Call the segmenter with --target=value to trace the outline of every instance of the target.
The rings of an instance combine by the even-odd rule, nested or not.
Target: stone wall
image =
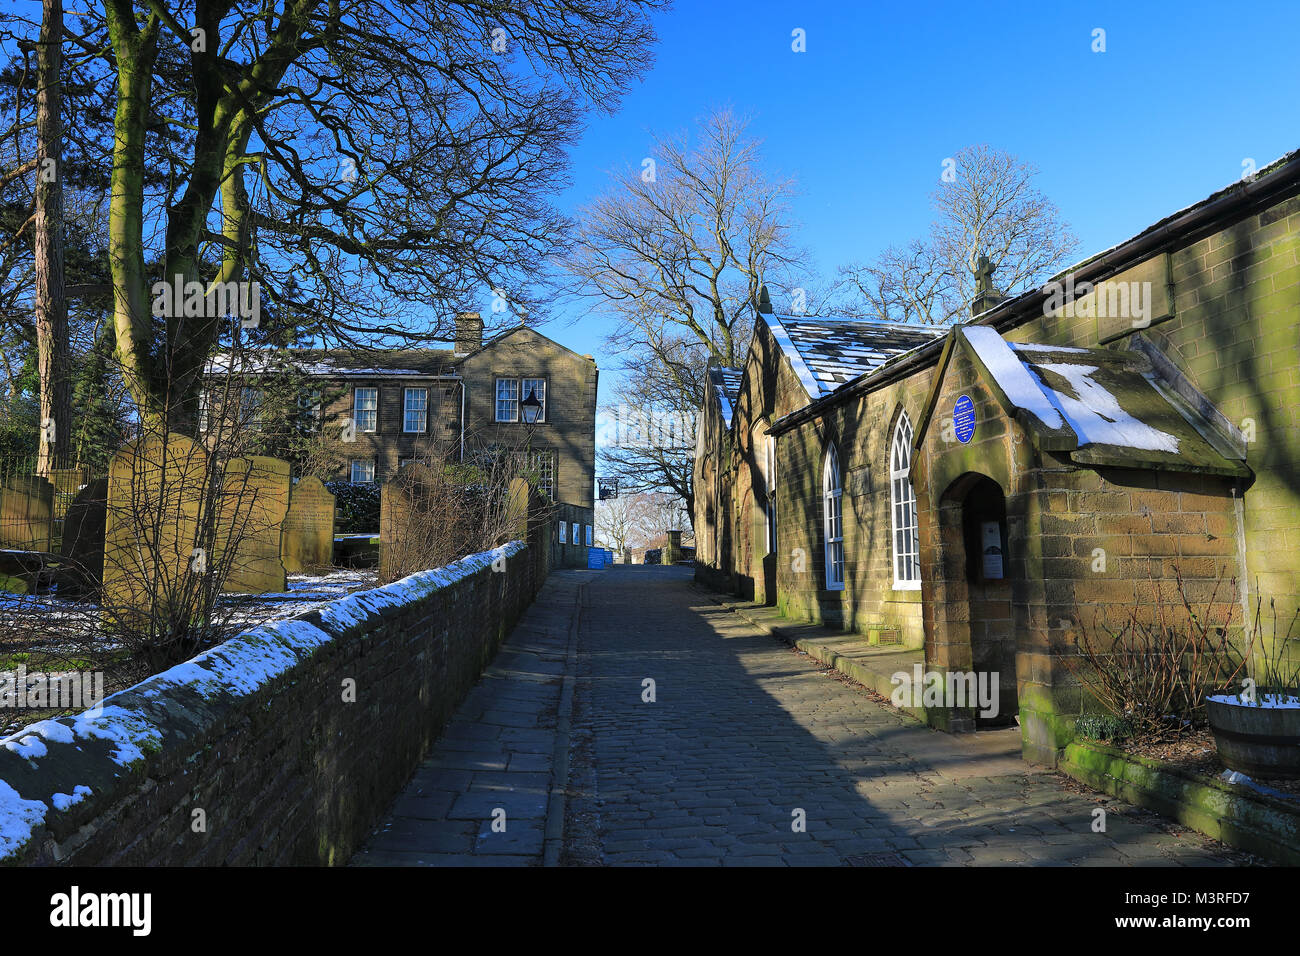
[[[534,527],[533,547],[519,542],[329,604],[292,620],[261,626],[107,699],[101,713],[42,721],[0,742],[0,863],[99,865],[335,865],[345,863],[407,780],[546,576],[548,529]]]
[[[1295,479],[1300,472],[1300,241],[1300,197],[1294,196],[1136,265],[1114,278],[1118,281],[1151,281],[1154,304],[1149,327],[1126,319],[1060,314],[1029,318],[1004,334],[1011,341],[1048,341],[1063,345],[1127,347],[1129,337],[1141,333],[1160,349],[1246,438],[1247,462],[1257,477],[1244,496],[1242,517],[1249,585],[1291,609],[1300,604],[1300,488]]]

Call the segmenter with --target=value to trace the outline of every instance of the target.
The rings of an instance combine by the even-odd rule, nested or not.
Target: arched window
[[[894,588],[911,590],[920,588],[919,547],[915,496],[910,479],[910,463],[913,428],[905,412],[899,416],[892,441],[890,459],[891,514],[893,553]]]
[[[776,439],[768,433],[768,426],[765,422],[757,424],[752,433],[753,439],[752,444],[753,452],[762,480],[765,527],[765,546],[767,555],[776,551]],[[757,503],[761,498],[756,491],[754,497]]]
[[[839,459],[834,445],[829,445],[826,453],[823,475],[825,570],[826,588],[830,590],[842,590],[844,586],[844,556],[842,518],[842,485]]]

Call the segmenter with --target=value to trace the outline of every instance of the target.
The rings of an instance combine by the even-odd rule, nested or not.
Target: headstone
[[[57,582],[59,597],[77,597],[99,593],[103,583],[105,528],[109,480],[102,477],[87,484],[76,495],[67,507],[60,546],[61,562]]]
[[[170,606],[188,602],[185,577],[207,568],[199,537],[199,517],[206,497],[208,457],[203,447],[189,437],[173,434],[139,438],[115,454],[109,469],[104,539],[103,604],[116,613],[157,619],[187,608]]]
[[[668,530],[667,535],[667,543],[663,548],[661,554],[661,560],[664,565],[674,564],[682,558],[681,542],[682,536],[682,530]]]
[[[287,573],[302,573],[331,567],[333,560],[335,509],[335,498],[318,478],[309,476],[300,479],[290,492],[289,509],[284,521],[281,549],[282,562]]]
[[[16,550],[49,552],[51,545],[53,518],[54,488],[46,478],[35,476],[13,475],[0,482],[0,548]]]
[[[396,475],[381,486],[380,518],[380,583],[390,582],[417,568],[407,566],[411,563],[413,544],[403,535],[416,525],[416,502],[425,483],[432,477],[427,466],[412,462],[402,467]]]
[[[511,480],[508,491],[506,522],[506,526],[512,539],[526,540],[527,536],[528,506],[531,493],[531,487],[527,481],[519,476]]]
[[[278,593],[287,590],[286,569],[281,559],[283,526],[290,504],[290,467],[287,461],[264,456],[251,456],[246,458],[232,458],[225,466],[221,492],[221,517],[218,529],[218,555],[226,574],[222,590],[240,593]]]

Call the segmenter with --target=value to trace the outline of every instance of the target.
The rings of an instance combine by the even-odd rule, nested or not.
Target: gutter
[[[1268,206],[1300,189],[1300,150],[1280,159],[1276,168],[1242,187],[1235,183],[1185,212],[1180,213],[1097,256],[1060,272],[1041,286],[992,307],[963,324],[989,325],[1000,333],[1013,328],[1041,312],[1042,306],[1051,293],[1044,287],[1072,275],[1075,282],[1087,281],[1095,285],[1156,253],[1189,244],[1220,228],[1224,220],[1243,217]],[[941,336],[847,383],[835,391],[773,422],[770,434],[777,435],[820,416],[822,412],[852,398],[869,393],[927,365],[940,351],[947,336]]]

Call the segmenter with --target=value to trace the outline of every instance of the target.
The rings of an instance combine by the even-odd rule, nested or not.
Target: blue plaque
[[[976,425],[975,412],[973,403],[969,396],[963,394],[959,397],[954,406],[953,417],[954,430],[958,441],[964,444],[970,442],[974,434]]]

